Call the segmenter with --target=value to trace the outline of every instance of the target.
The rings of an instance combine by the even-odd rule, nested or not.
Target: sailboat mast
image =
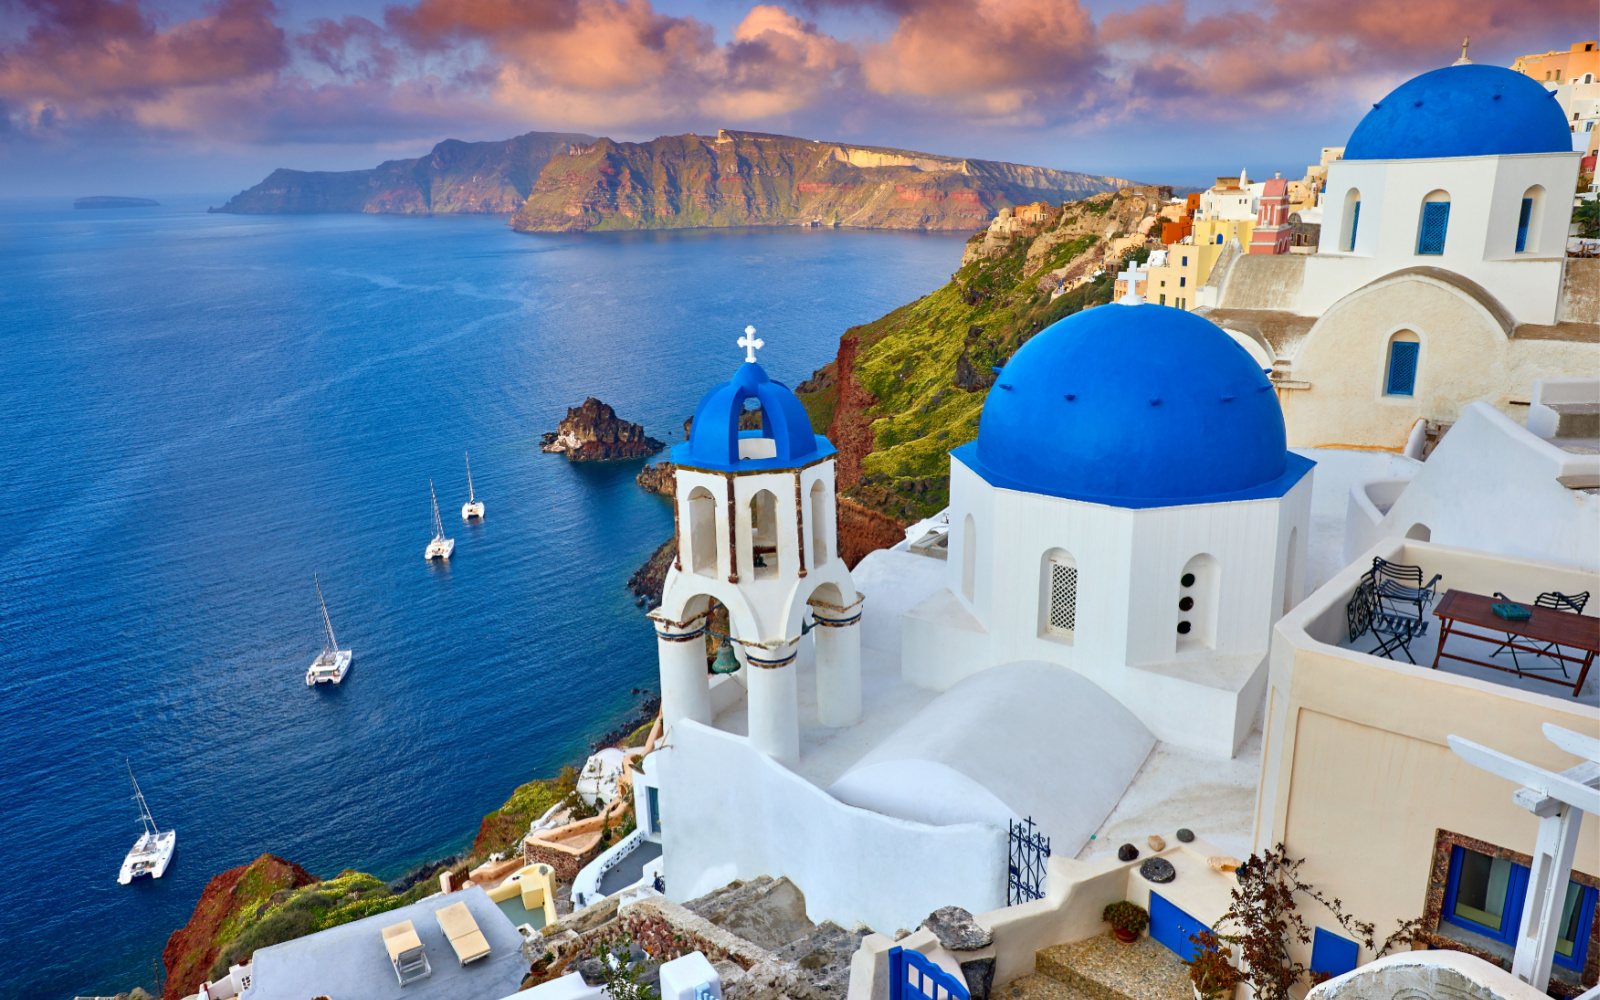
[[[464,452],[466,459],[466,466],[469,483],[469,503],[475,502],[475,497],[470,470],[470,457],[468,453]]]
[[[325,600],[320,589],[320,581],[314,573],[314,581],[318,594],[329,644],[328,651],[337,652],[338,648],[337,642],[326,607]]]
[[[442,538],[444,533],[440,516],[437,505],[437,501],[433,483],[430,478],[430,495],[432,506],[432,513],[434,532],[434,538]]]
[[[138,802],[140,809],[140,821],[147,833],[154,834],[159,832],[139,785],[131,770],[131,761],[125,760],[130,779],[135,789],[134,799]]]

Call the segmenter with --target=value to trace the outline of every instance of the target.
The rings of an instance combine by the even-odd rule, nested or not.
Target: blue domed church
[[[1029,340],[1002,369],[983,409],[977,440],[952,451],[947,586],[911,612],[905,631],[903,674],[910,682],[942,690],[981,670],[1019,659],[1057,663],[1091,679],[1136,716],[1159,740],[1229,757],[1250,730],[1263,688],[1271,624],[1301,597],[1310,509],[1311,461],[1289,452],[1277,396],[1262,369],[1240,345],[1203,317],[1132,298],[1069,316]]]

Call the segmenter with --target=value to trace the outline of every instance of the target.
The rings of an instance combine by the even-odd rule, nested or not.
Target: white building
[[[1519,418],[1536,379],[1587,376],[1600,366],[1600,261],[1567,259],[1565,251],[1579,158],[1557,100],[1539,83],[1509,69],[1461,63],[1412,78],[1375,105],[1351,135],[1343,157],[1329,164],[1319,248],[1311,255],[1237,255],[1213,269],[1199,298],[1203,314],[1231,332],[1274,374],[1292,446],[1402,449],[1420,420],[1434,437],[1458,418],[1466,404],[1482,399]]]

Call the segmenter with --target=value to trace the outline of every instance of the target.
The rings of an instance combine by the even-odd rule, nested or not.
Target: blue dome
[[[1113,304],[1085,310],[1053,324],[1023,345],[1004,367],[984,403],[977,440],[951,453],[993,486],[1123,507],[1150,507],[1282,496],[1314,464],[1287,451],[1284,422],[1274,389],[1250,354],[1217,326],[1193,313],[1165,306]]]
[[[1572,135],[1553,93],[1523,74],[1504,68],[1482,64],[1445,67],[1417,76],[1394,90],[1368,112],[1350,136],[1344,154],[1345,160],[1386,160],[1568,152],[1572,151]]]
[[[689,441],[672,448],[671,459],[677,466],[724,471],[754,471],[800,467],[836,451],[824,436],[814,434],[807,411],[792,391],[781,383],[771,380],[758,362],[745,361],[731,380],[718,385],[703,397],[693,417]],[[762,418],[762,429],[739,431],[739,421],[749,398],[758,402]],[[741,459],[741,440],[753,442],[743,449],[753,457]],[[767,438],[771,444],[752,443]]]

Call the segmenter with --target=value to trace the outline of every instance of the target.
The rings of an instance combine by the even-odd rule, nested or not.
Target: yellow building
[[[1199,284],[1200,248],[1189,243],[1186,237],[1186,241],[1171,245],[1162,250],[1153,252],[1148,263],[1147,277],[1141,294],[1147,302],[1187,309],[1196,306],[1195,294]]]
[[[1514,61],[1510,68],[1540,82],[1555,84],[1579,84],[1600,82],[1600,41],[1574,42],[1567,51],[1551,50],[1542,54],[1532,54],[1519,57]]]
[[[1251,241],[1255,224],[1255,217],[1244,219],[1195,219],[1192,236],[1198,254],[1196,283],[1203,285],[1226,246],[1237,240],[1242,248],[1247,248]]]

